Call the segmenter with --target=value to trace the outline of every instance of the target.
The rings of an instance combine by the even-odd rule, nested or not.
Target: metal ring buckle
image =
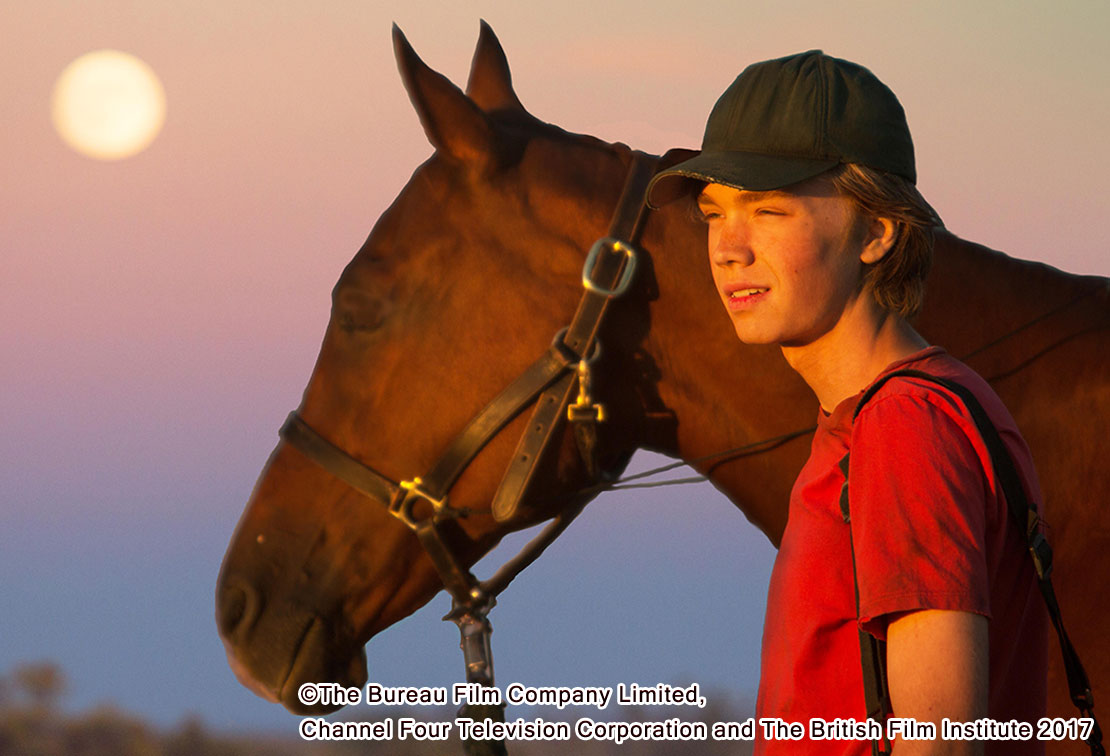
[[[636,268],[637,256],[637,251],[630,243],[610,237],[604,237],[597,240],[591,248],[587,256],[582,273],[582,285],[587,290],[611,298],[620,296],[626,292],[629,287]],[[590,277],[604,248],[611,252],[623,254],[627,261],[615,286],[611,289],[598,284]]]
[[[411,529],[416,529],[419,524],[412,511],[417,499],[424,499],[433,505],[433,519],[439,520],[445,513],[451,512],[447,505],[447,498],[437,499],[423,489],[423,480],[419,477],[415,477],[410,481],[402,481],[398,484],[405,492],[404,496],[395,498],[389,507],[389,512],[402,521]]]
[[[569,326],[561,328],[555,335],[551,343],[552,348],[556,350],[566,359],[568,366],[572,364],[576,364],[584,359],[591,365],[597,362],[601,353],[601,342],[595,339],[592,344],[588,355],[580,355],[573,348],[566,344],[564,340],[569,330]]]

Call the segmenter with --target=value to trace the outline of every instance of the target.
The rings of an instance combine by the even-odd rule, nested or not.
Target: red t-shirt
[[[901,376],[888,381],[865,405],[853,427],[852,414],[861,396],[846,399],[830,414],[821,413],[809,458],[792,490],[788,521],[771,577],[762,646],[760,686],[757,701],[756,754],[870,754],[870,740],[809,740],[810,718],[866,720],[848,528],[838,503],[844,478],[838,464],[850,447],[851,516],[860,594],[860,618],[865,629],[883,640],[891,614],[922,609],[961,610],[989,617],[989,718],[1003,723],[1013,719],[1034,723],[1045,713],[1047,618],[1022,533],[1011,520],[985,446],[963,402],[939,385]],[[1031,502],[1043,501],[1029,452],[1009,413],[984,379],[936,346],[892,364],[883,373],[910,367],[964,384],[980,400],[1012,455]],[[758,719],[775,717],[807,726],[804,741],[764,739]],[[987,740],[987,753],[1041,754],[1044,743]],[[921,664],[944,665],[944,659],[921,659]]]

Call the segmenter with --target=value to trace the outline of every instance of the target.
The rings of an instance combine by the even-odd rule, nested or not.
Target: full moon
[[[161,82],[150,66],[135,56],[115,50],[98,50],[83,55],[72,62],[63,70],[55,85],[52,100],[52,119],[56,130],[65,143],[80,153],[98,160],[118,160],[132,156],[147,148],[159,133],[165,120],[166,98]]]

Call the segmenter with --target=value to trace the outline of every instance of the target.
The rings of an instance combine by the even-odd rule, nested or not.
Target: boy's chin
[[[739,340],[746,345],[754,346],[759,345],[777,345],[779,342],[770,336],[750,327],[744,327],[736,324],[734,330]]]

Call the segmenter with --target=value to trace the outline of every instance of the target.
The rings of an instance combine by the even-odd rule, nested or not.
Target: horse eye
[[[348,289],[338,293],[333,306],[333,318],[340,329],[349,334],[360,333],[368,333],[378,329],[383,325],[389,308],[387,301],[382,298],[362,291]]]

